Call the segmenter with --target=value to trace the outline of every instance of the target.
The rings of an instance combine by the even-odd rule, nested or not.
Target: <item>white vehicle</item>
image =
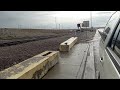
[[[114,13],[109,20],[103,32],[99,31],[100,35],[101,35],[100,44],[99,42],[100,48],[99,46],[100,59],[100,63],[102,67],[101,68],[100,74],[99,78],[102,79],[120,79],[120,11],[118,11]]]

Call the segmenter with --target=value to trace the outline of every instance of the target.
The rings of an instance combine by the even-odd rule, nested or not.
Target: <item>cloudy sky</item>
[[[60,28],[70,29],[74,28],[78,28],[76,26],[77,23],[82,23],[82,21],[86,20],[90,20],[90,11],[0,11],[0,28],[8,27],[13,28],[45,28],[45,29],[49,28],[51,29],[56,28],[56,24],[57,22],[57,27],[58,29],[60,24]],[[105,26],[106,23],[109,18],[115,11],[92,11],[92,25],[96,27],[99,26]]]

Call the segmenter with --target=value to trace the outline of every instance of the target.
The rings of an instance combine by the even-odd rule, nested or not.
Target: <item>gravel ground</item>
[[[8,46],[4,47],[0,47],[0,71],[1,71],[13,65],[20,63],[20,62],[25,60],[29,58],[34,56],[35,55],[39,54],[47,50],[59,50],[59,47],[60,43],[61,43],[66,40],[73,36],[75,36],[75,35],[74,31],[73,33],[69,33],[65,35],[57,37],[46,39],[39,40],[37,41],[33,41],[25,43],[23,43],[15,45]],[[76,35],[78,38],[78,43],[83,42],[81,43],[91,40],[95,34],[95,31],[91,32],[89,31],[85,31],[83,32],[77,32]]]

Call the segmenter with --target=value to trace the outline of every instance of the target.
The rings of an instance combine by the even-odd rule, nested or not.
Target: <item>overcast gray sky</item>
[[[82,23],[82,21],[86,20],[90,20],[90,11],[0,11],[0,25],[1,29],[2,27],[19,28],[17,27],[22,28],[46,28],[44,29],[48,28],[53,29],[51,28],[56,28],[55,20],[57,24],[57,28],[58,27],[60,23],[61,28],[69,29],[76,28],[77,28],[76,25],[78,23]],[[97,27],[98,26],[105,26],[106,23],[109,18],[115,11],[92,11],[92,18],[93,26]]]

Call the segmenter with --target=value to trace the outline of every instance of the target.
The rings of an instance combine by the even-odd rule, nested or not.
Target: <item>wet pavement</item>
[[[100,37],[98,31],[97,31],[95,35],[94,39],[87,43],[81,43],[77,44],[74,46],[72,48],[69,52],[61,52],[60,54],[60,58],[58,63],[42,78],[44,79],[96,79],[97,77],[96,72],[98,69],[95,59],[99,57],[99,53],[98,46]],[[97,60],[98,62],[98,59]]]

